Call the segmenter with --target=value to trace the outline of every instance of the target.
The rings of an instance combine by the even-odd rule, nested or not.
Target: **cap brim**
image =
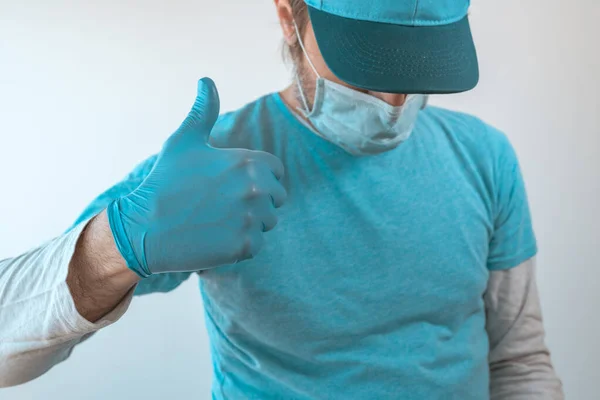
[[[384,92],[409,94],[414,93],[427,94],[464,92],[475,87],[479,78],[477,56],[471,33],[468,17],[447,25],[433,26],[411,26],[356,20],[342,17],[321,11],[309,6],[309,13],[319,48],[327,65],[339,79],[349,84],[363,89]]]

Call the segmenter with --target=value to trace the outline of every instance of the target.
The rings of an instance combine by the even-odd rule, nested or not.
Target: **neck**
[[[298,97],[297,88],[295,84],[291,84],[279,93],[282,99],[291,110],[296,110],[303,107]]]
[[[281,98],[291,112],[305,125],[316,133],[318,133],[309,120],[301,113],[296,110],[303,109],[303,105],[301,100],[299,98],[297,86],[294,82],[292,84],[283,90],[279,92]]]

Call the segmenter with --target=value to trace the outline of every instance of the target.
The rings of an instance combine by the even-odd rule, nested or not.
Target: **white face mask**
[[[325,79],[320,76],[311,61],[305,49],[296,24],[294,20],[294,25],[300,45],[309,64],[317,77],[315,96],[312,110],[310,109],[298,77],[296,76],[297,83],[304,108],[299,110],[312,125],[320,136],[342,148],[353,155],[369,155],[381,153],[393,149],[410,137],[420,110],[426,106],[428,95],[408,95],[405,102],[402,106],[393,106],[377,98]]]

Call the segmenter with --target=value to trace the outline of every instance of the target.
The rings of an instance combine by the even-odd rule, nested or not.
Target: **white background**
[[[0,0],[0,258],[10,257],[61,233],[94,196],[121,178],[140,160],[157,151],[170,133],[179,125],[193,102],[197,78],[207,75],[217,81],[224,109],[233,109],[263,94],[284,88],[290,77],[279,55],[281,37],[272,1],[133,0],[71,1]],[[600,161],[600,77],[600,3],[596,0],[474,0],[471,18],[481,63],[481,84],[471,93],[433,98],[435,104],[474,113],[508,133],[519,154],[526,179],[539,245],[539,281],[549,345],[569,399],[600,399],[599,297],[600,267]],[[211,364],[195,277],[174,293],[137,298],[124,318],[75,350],[71,358],[32,383],[0,391],[1,400],[72,399],[209,399]]]

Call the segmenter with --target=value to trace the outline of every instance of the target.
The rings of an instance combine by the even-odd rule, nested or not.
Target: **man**
[[[198,271],[214,365],[213,399],[562,399],[562,390],[543,340],[544,332],[534,277],[535,242],[524,187],[515,153],[504,135],[474,117],[426,106],[426,94],[463,92],[474,87],[478,80],[477,61],[467,18],[468,0],[444,1],[275,0],[277,11],[296,71],[293,85],[279,93],[271,94],[217,120],[218,98],[212,80],[201,80],[192,112],[158,155],[142,163],[127,178],[97,198],[67,233],[38,249],[0,264],[0,385],[18,384],[34,378],[66,358],[77,343],[122,316],[134,294],[170,291]]]

